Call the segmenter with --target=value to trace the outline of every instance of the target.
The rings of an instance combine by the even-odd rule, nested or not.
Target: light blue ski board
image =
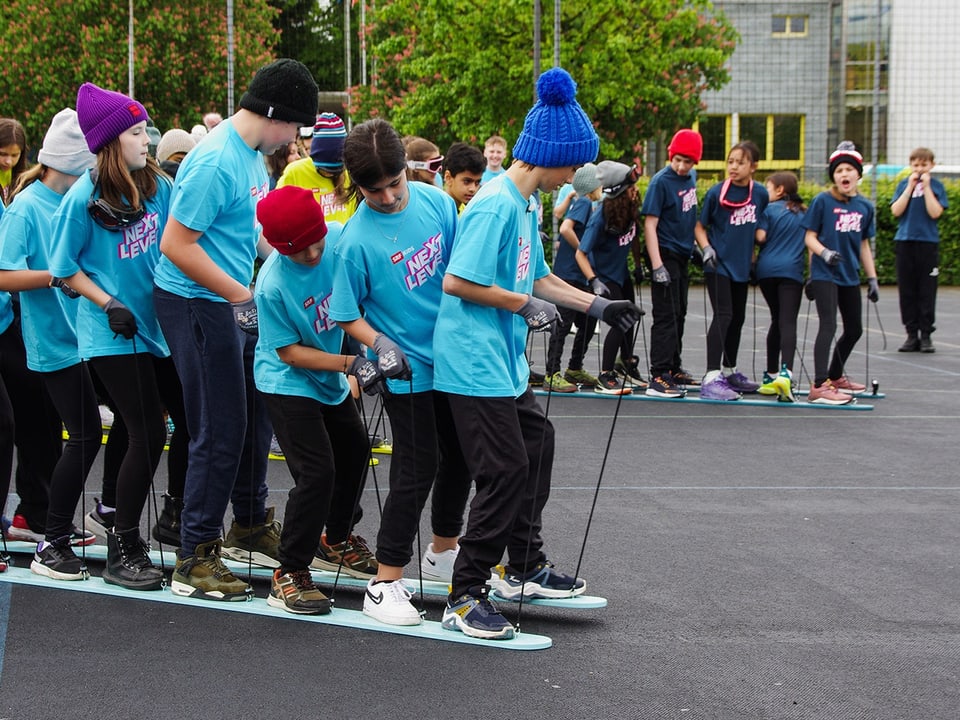
[[[607,606],[607,599],[599,596],[582,595],[568,598],[538,599],[524,598],[523,605],[582,610],[603,608]],[[336,580],[337,587],[366,588],[368,580],[352,577],[341,573],[337,579],[336,573],[322,570],[311,570],[311,574],[315,582],[320,583],[325,587],[333,585]],[[273,570],[224,558],[225,565],[240,577],[251,577],[266,580],[272,579]],[[98,561],[106,561],[106,545],[94,544],[81,548],[74,548],[76,556]],[[423,592],[425,596],[446,598],[450,592],[448,584],[443,582],[423,580]],[[10,552],[20,554],[34,554],[36,547],[34,543],[8,541],[7,545]],[[163,555],[163,566],[168,570],[172,570],[176,558],[175,551],[165,548]],[[406,578],[407,587],[417,596],[420,591],[420,581],[416,578]],[[151,560],[158,568],[161,564],[161,553],[153,549],[150,554]],[[516,601],[507,600],[492,592],[491,597],[498,602],[516,604]]]
[[[11,567],[5,572],[0,574],[0,582],[63,590],[83,592],[137,600],[189,606],[195,608],[225,611],[380,632],[419,638],[481,646],[492,649],[515,650],[542,650],[552,646],[552,640],[548,636],[526,633],[520,633],[510,640],[486,640],[467,636],[460,632],[442,629],[441,623],[434,621],[425,621],[416,626],[392,626],[381,623],[356,610],[334,608],[328,615],[296,615],[268,605],[265,599],[257,598],[247,602],[227,602],[205,601],[179,596],[166,589],[158,591],[135,591],[105,583],[96,576],[84,581],[58,581],[32,573],[28,568]]]
[[[794,408],[825,410],[873,411],[873,405],[859,402],[855,397],[853,402],[843,405],[828,405],[806,402],[780,402],[773,396],[745,396],[735,401],[727,401],[701,398],[697,393],[688,391],[686,396],[678,398],[667,398],[646,396],[641,389],[626,395],[612,395],[597,393],[590,390],[573,393],[552,393],[554,398],[587,398],[616,399],[621,397],[625,400],[631,400],[678,403],[715,404],[731,406]],[[549,395],[547,390],[535,389],[533,394],[543,396]]]

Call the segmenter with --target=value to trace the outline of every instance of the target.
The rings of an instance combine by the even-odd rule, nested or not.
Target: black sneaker
[[[70,542],[70,536],[63,536],[52,541],[38,544],[38,548],[30,567],[32,573],[58,580],[85,580],[88,576],[87,569],[73,551]],[[45,546],[40,550],[40,546]]]
[[[681,398],[685,396],[685,391],[681,390],[674,381],[670,373],[664,373],[653,378],[645,391],[645,395],[652,397],[669,398]]]
[[[700,385],[700,379],[695,377],[688,371],[682,368],[670,372],[675,384],[683,386],[696,386]]]
[[[632,394],[632,388],[626,387],[621,377],[617,373],[610,371],[600,372],[600,374],[597,379],[597,383],[593,391],[602,394],[615,395],[628,394]]]
[[[928,333],[920,336],[919,343],[919,351],[922,353],[934,353],[935,349],[933,345],[931,337]]]
[[[84,528],[98,538],[104,541],[107,539],[108,532],[112,531],[115,521],[116,511],[104,512],[102,503],[99,499],[95,497],[95,506],[84,518]]]
[[[916,352],[920,351],[920,341],[915,335],[908,335],[903,344],[898,348],[898,352]]]
[[[647,387],[648,383],[642,376],[639,371],[640,358],[636,354],[624,360],[622,359],[615,362],[614,369],[617,373],[624,377],[626,385],[640,388],[642,389]]]

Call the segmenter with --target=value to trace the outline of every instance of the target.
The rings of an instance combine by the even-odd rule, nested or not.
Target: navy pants
[[[267,494],[265,479],[272,431],[264,402],[258,395],[253,381],[253,360],[256,338],[237,328],[229,303],[197,298],[186,298],[154,287],[155,309],[183,387],[184,407],[190,443],[181,519],[181,556],[193,555],[196,545],[219,538],[228,502],[232,500],[235,520],[244,527],[263,523],[266,517],[265,505]]]

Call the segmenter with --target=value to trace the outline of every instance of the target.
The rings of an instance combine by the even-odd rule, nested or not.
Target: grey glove
[[[82,295],[78,292],[60,278],[51,278],[49,285],[49,287],[58,289],[70,299],[77,299]]]
[[[129,309],[121,302],[112,296],[103,307],[103,309],[107,315],[110,329],[116,334],[122,335],[126,339],[131,339],[137,334],[138,326],[135,317]]]
[[[601,320],[611,326],[617,328],[625,333],[633,327],[646,312],[630,301],[624,300],[612,301],[605,298],[598,297],[593,300],[587,311],[588,316]]]
[[[554,304],[530,295],[527,300],[515,313],[523,317],[529,329],[535,332],[542,331],[552,331],[560,319],[559,312]]]
[[[711,270],[715,270],[717,266],[718,258],[715,250],[709,244],[702,249],[702,261],[704,268]]]
[[[381,333],[377,335],[374,341],[373,350],[377,354],[379,371],[387,378],[409,380],[412,376],[412,371],[407,357],[397,343]]]
[[[590,285],[594,294],[598,296],[606,297],[610,295],[610,289],[598,277],[594,277],[589,282]]]
[[[820,253],[820,257],[829,267],[834,267],[840,263],[842,258],[839,252],[825,247]]]
[[[873,277],[867,279],[868,288],[867,297],[871,302],[876,303],[879,299],[879,286],[877,278]]]
[[[652,281],[655,283],[669,286],[671,279],[669,272],[663,264],[661,266],[652,270]]]
[[[356,378],[361,389],[369,395],[374,396],[381,393],[384,390],[382,381],[384,377],[377,365],[360,355],[357,355],[350,365],[347,374],[352,375]]]
[[[258,335],[258,312],[253,295],[248,299],[241,302],[231,304],[235,322],[238,327],[245,332],[252,335]]]

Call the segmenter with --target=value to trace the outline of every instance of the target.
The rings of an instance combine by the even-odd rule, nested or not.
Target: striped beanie
[[[347,134],[342,119],[334,113],[321,113],[317,118],[314,128],[310,151],[310,155],[316,166],[329,169],[339,169],[343,164],[343,147]]]

